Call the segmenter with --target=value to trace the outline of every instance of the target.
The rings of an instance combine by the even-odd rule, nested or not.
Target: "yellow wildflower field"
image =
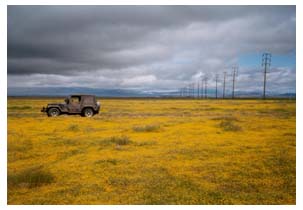
[[[64,99],[34,98],[8,98],[8,204],[296,204],[296,100],[215,100],[137,99],[101,99],[101,113],[91,118],[86,118],[76,115],[63,115],[52,118],[40,112],[41,107],[51,102],[60,102]]]

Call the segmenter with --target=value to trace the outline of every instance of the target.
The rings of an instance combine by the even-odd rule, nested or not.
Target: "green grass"
[[[219,125],[219,127],[220,127],[225,131],[231,131],[235,132],[237,131],[241,131],[242,129],[241,127],[237,125],[232,121],[224,120],[226,121],[222,121]]]
[[[138,132],[154,132],[159,130],[160,128],[160,126],[158,125],[147,125],[143,126],[135,126],[133,127],[133,131]]]
[[[11,187],[30,187],[28,188],[40,187],[40,186],[53,183],[55,180],[55,178],[53,174],[39,166],[39,167],[30,168],[23,171],[17,174],[8,174],[8,186]]]
[[[131,144],[132,142],[128,136],[122,135],[120,136],[114,136],[107,138],[103,139],[97,143],[101,144],[99,145],[113,145],[111,144],[119,145],[119,146]]]
[[[73,124],[69,126],[67,130],[70,131],[79,131],[80,130],[78,125],[74,124]]]
[[[107,165],[108,164],[113,165],[117,165],[118,162],[120,162],[116,159],[100,159],[102,160],[98,160],[93,163],[98,164],[103,164]]]
[[[9,106],[8,109],[11,110],[28,110],[32,108],[31,106]]]

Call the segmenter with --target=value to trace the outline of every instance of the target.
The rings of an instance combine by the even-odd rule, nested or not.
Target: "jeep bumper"
[[[44,106],[41,110],[41,112],[46,112],[47,110]]]

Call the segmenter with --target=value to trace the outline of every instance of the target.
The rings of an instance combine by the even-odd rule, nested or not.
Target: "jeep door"
[[[81,106],[81,96],[71,96],[69,102],[68,107],[69,113],[80,113],[81,111],[80,104]]]

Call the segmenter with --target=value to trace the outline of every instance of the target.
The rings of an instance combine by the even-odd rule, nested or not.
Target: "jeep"
[[[100,102],[97,102],[96,97],[92,95],[71,95],[65,99],[65,103],[56,103],[48,104],[47,107],[43,107],[41,111],[42,112],[46,112],[49,117],[53,117],[58,116],[61,114],[80,114],[83,116],[87,117],[91,117],[95,114],[98,114],[100,109]]]

